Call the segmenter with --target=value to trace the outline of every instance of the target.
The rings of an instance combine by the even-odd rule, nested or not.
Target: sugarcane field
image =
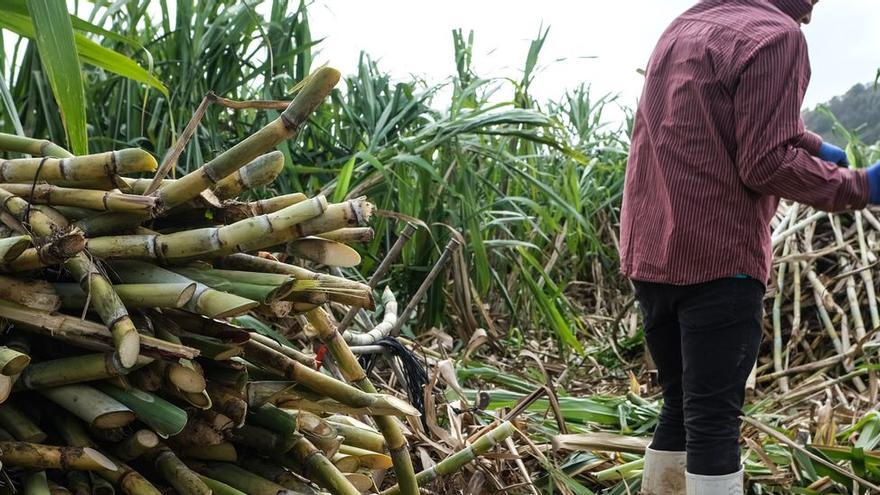
[[[880,494],[880,18],[877,0],[683,0],[418,2],[335,0],[0,0],[0,495],[381,495],[456,494],[669,495]]]

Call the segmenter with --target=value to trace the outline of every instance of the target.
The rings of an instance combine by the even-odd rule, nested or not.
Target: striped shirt
[[[643,93],[637,110],[626,177],[620,223],[621,273],[635,280],[681,285],[695,284],[742,273],[766,283],[772,259],[770,222],[782,197],[830,212],[864,208],[869,197],[866,173],[842,168],[816,158],[822,138],[805,130],[800,112],[811,73],[806,44],[797,19],[812,11],[812,0],[704,0],[676,19],[663,34],[649,61]]]

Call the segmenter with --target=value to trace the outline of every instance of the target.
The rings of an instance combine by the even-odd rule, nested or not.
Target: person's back
[[[782,197],[830,211],[853,209],[880,202],[880,164],[858,171],[846,169],[846,153],[805,130],[799,113],[810,75],[806,43],[799,24],[809,22],[815,0],[704,0],[674,21],[660,39],[647,67],[645,86],[636,116],[623,196],[620,242],[621,270],[632,281],[643,317],[645,341],[658,371],[665,402],[645,460],[641,488],[644,495],[723,494],[743,493],[743,474],[740,463],[739,430],[745,382],[755,362],[762,334],[763,298],[772,256],[770,222]]]
[[[865,172],[843,171],[809,156],[818,154],[821,138],[804,131],[799,112],[810,74],[805,42],[795,19],[810,12],[810,0],[704,0],[677,19],[664,33],[649,62],[644,90],[636,118],[625,187],[621,223],[621,261],[623,273],[637,280],[675,284],[693,284],[741,273],[766,282],[770,259],[769,222],[777,206],[777,196],[784,196],[828,210],[863,208],[868,198]]]

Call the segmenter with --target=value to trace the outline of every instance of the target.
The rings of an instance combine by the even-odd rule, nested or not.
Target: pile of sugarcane
[[[316,269],[358,265],[361,256],[345,243],[370,240],[372,206],[362,197],[335,203],[297,193],[249,202],[234,199],[243,191],[271,183],[283,168],[284,156],[273,148],[296,134],[338,81],[338,71],[324,67],[308,78],[277,119],[194,171],[176,179],[165,179],[183,144],[160,165],[146,150],[128,149],[77,157],[51,142],[0,134],[0,151],[37,156],[0,160],[0,219],[5,226],[0,243],[0,311],[4,331],[0,339],[0,493],[48,493],[205,494],[360,493],[371,492],[417,494],[420,484],[455,470],[506,439],[514,431],[510,423],[498,422],[445,460],[416,474],[401,419],[418,418],[420,411],[392,392],[379,393],[355,355],[374,352],[380,340],[397,335],[425,291],[421,289],[400,313],[393,293],[386,288],[381,297],[382,321],[354,332],[353,321],[372,321],[373,293],[413,231],[408,225],[367,285]],[[440,262],[422,284],[425,290],[439,271]],[[196,127],[185,129],[182,144]]]
[[[842,404],[849,405],[854,399],[865,404],[876,404],[878,395],[877,373],[868,364],[876,363],[877,331],[880,327],[880,313],[877,301],[878,263],[877,250],[880,245],[880,220],[870,209],[844,214],[818,212],[796,203],[785,203],[780,206],[773,226],[772,241],[775,251],[773,270],[770,278],[768,331],[769,351],[759,363],[756,375],[759,390],[783,392],[778,398],[791,407],[796,399],[806,399],[831,391]],[[853,394],[843,394],[844,388]]]

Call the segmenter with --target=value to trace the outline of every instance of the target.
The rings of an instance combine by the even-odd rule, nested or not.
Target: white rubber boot
[[[647,447],[646,451],[642,477],[641,495],[685,495],[685,486],[686,452],[658,451]]]
[[[698,475],[690,473],[686,474],[687,495],[743,495],[744,491],[744,472],[742,469],[734,473],[718,476],[712,476]]]

